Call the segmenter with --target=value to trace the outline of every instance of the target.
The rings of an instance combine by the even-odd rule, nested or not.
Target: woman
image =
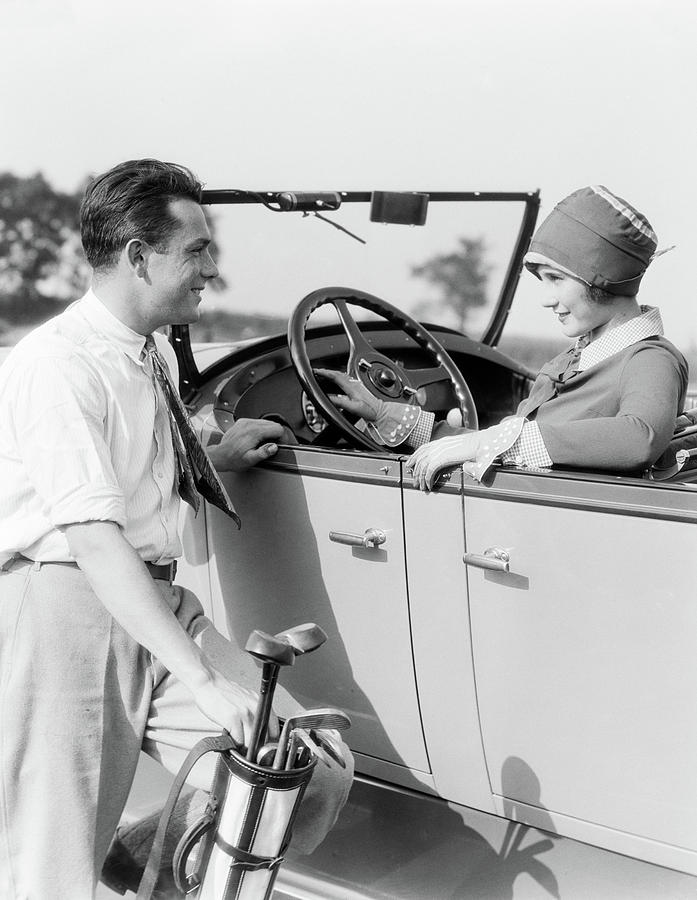
[[[637,293],[645,270],[658,253],[655,232],[642,214],[601,185],[578,190],[560,202],[535,232],[524,265],[542,282],[544,305],[555,313],[564,334],[576,342],[542,368],[527,399],[520,404],[515,415],[490,428],[447,436],[420,445],[406,463],[416,485],[428,492],[441,469],[462,463],[466,472],[479,481],[497,457],[505,464],[539,467],[559,465],[637,473],[651,465],[666,448],[683,405],[687,384],[687,363],[682,355],[664,336],[659,310],[638,304]],[[381,436],[386,431],[383,422],[402,419],[393,404],[368,403],[361,392],[361,413]],[[340,384],[347,394],[333,397],[338,406],[355,412],[358,397],[356,384]],[[414,431],[397,436],[417,445]],[[423,415],[413,427],[424,429]]]

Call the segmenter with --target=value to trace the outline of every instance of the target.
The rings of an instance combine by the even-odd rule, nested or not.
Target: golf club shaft
[[[296,730],[293,730],[290,735],[288,743],[288,748],[284,762],[284,769],[292,769],[294,765],[294,760],[297,750],[297,735]]]
[[[280,665],[265,661],[263,665],[260,693],[254,720],[252,733],[247,750],[246,758],[250,760],[255,761],[259,749],[265,738],[272,706],[274,692],[278,677]]]

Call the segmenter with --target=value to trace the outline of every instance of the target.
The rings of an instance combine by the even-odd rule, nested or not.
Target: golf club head
[[[327,766],[330,767],[332,758],[306,729],[296,728],[291,732],[290,747],[287,759],[286,758],[285,769],[293,768],[296,764],[296,757],[302,744],[306,747],[311,755],[316,757]]]
[[[342,768],[346,768],[346,762],[340,749],[341,744],[339,736],[334,731],[330,732],[326,730],[320,731],[313,729],[310,732],[310,736],[317,746],[325,755],[329,757]]]
[[[291,645],[286,641],[260,630],[254,630],[250,635],[245,646],[246,652],[265,663],[272,663],[279,666],[286,666],[293,665],[296,654]]]
[[[290,734],[294,729],[299,728],[307,730],[316,729],[335,729],[339,731],[348,729],[351,724],[350,718],[341,710],[333,708],[316,708],[288,717],[283,725],[276,755],[273,764],[274,770],[284,767],[287,756]]]
[[[319,647],[327,640],[327,636],[323,629],[314,623],[305,623],[282,631],[275,635],[275,638],[285,642],[291,646],[296,656],[311,652]]]
[[[317,708],[310,709],[291,717],[287,721],[293,721],[293,728],[303,728],[307,730],[316,729],[335,729],[339,731],[347,730],[351,725],[351,721],[348,715],[339,709],[333,708]]]

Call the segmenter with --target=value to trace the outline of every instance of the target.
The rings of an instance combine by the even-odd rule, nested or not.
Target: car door
[[[372,759],[400,767],[428,772],[413,665],[406,577],[399,463],[366,454],[317,451],[301,448],[281,451],[271,465],[237,476],[226,476],[225,483],[243,520],[241,532],[216,509],[209,509],[208,537],[212,602],[218,624],[242,645],[254,627],[272,632],[311,620],[326,630],[330,640],[311,657],[298,659],[292,668],[281,673],[281,680],[306,707],[338,706],[348,713],[353,723],[348,739],[353,750],[365,757],[364,771]],[[379,533],[382,543],[359,545],[370,528]]]
[[[557,815],[678,848],[670,864],[694,868],[697,863],[697,682],[695,663],[697,644],[697,608],[693,571],[697,553],[697,494],[693,487],[665,487],[628,480],[499,473],[490,488],[466,486],[464,502],[465,545],[470,561],[467,570],[475,674],[483,743],[492,786],[501,812],[544,824]],[[481,567],[497,556],[510,559],[509,571]]]

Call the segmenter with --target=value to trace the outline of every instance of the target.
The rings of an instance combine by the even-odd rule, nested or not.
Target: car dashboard
[[[340,446],[346,443],[324,420],[296,377],[285,336],[278,336],[250,344],[208,371],[208,378],[216,383],[213,406],[216,423],[224,432],[236,418],[272,418],[289,425],[299,443],[317,446]],[[430,330],[444,347],[465,376],[476,404],[480,427],[486,427],[515,412],[517,405],[528,394],[534,373],[503,354],[453,331],[429,326]],[[368,343],[407,369],[417,369],[427,365],[427,356],[409,336],[389,328],[373,324],[362,326]],[[344,370],[348,349],[346,336],[337,329],[326,327],[312,332],[307,345],[313,366]],[[457,402],[446,382],[441,382],[428,388],[422,407],[435,413],[437,419],[442,419]]]

